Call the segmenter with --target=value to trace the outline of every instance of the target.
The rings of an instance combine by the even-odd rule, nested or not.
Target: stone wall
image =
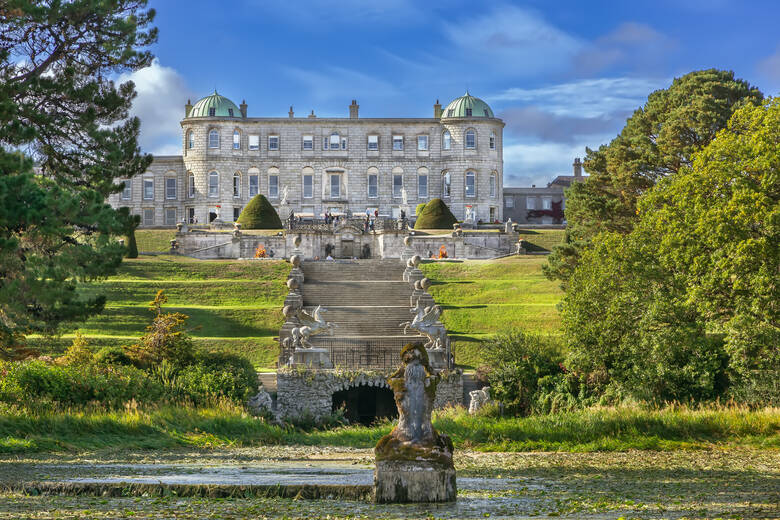
[[[273,250],[275,258],[289,258],[294,248],[293,240],[299,233],[302,239],[300,248],[306,261],[318,257],[324,260],[327,245],[335,246],[335,258],[361,257],[365,246],[369,248],[370,258],[399,258],[405,247],[403,241],[405,233],[394,232],[364,233],[358,229],[348,228],[332,232],[316,232],[288,233],[282,236],[254,235],[245,232],[235,239],[230,232],[183,232],[176,235],[180,254],[206,259],[217,258],[253,258],[258,245],[263,244],[267,251]],[[460,237],[451,234],[414,236],[411,247],[423,258],[429,258],[431,254],[438,256],[441,245],[446,248],[448,257],[454,259],[487,259],[513,252],[518,239],[517,233],[492,233],[464,231]]]
[[[329,415],[332,411],[332,397],[335,392],[361,386],[389,388],[386,375],[379,373],[352,371],[320,370],[314,371],[290,369],[283,369],[277,372],[277,412],[282,417],[295,417],[309,412],[314,418]],[[438,386],[434,407],[441,408],[447,405],[462,405],[463,382],[462,373],[458,370],[444,374]]]

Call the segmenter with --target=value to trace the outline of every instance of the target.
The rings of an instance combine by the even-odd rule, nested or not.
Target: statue
[[[404,335],[409,328],[417,331],[428,338],[428,342],[424,345],[426,349],[432,349],[441,350],[447,346],[448,339],[445,328],[439,321],[441,310],[437,304],[430,307],[423,308],[418,297],[416,305],[410,312],[416,314],[412,321],[408,321],[398,324],[404,327]]]
[[[453,446],[449,436],[437,433],[431,422],[431,414],[440,377],[431,370],[425,348],[419,343],[405,345],[401,352],[402,365],[388,379],[388,384],[392,388],[399,415],[398,423],[389,435],[382,437],[375,447],[376,465],[374,480],[375,501],[380,503],[387,502],[439,502],[455,500],[457,488],[452,458]]]
[[[474,216],[473,214],[473,210],[472,206],[468,205],[466,206],[465,207],[465,211],[464,222],[469,222],[473,221]]]
[[[280,204],[281,205],[283,206],[288,204],[288,199],[289,189],[287,185],[284,185],[282,189]]]
[[[404,186],[401,187],[401,191],[402,205],[404,206],[408,206],[408,195],[406,190]]]
[[[284,347],[295,349],[312,348],[309,338],[313,335],[320,334],[327,331],[332,336],[337,325],[330,322],[326,322],[322,316],[327,310],[319,304],[311,314],[302,309],[298,310],[296,316],[301,324],[290,331],[291,336],[284,340]]]

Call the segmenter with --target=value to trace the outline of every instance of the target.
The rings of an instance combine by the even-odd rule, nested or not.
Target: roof
[[[452,101],[442,110],[442,118],[467,117],[495,118],[493,112],[487,103],[480,99],[470,95],[467,91],[464,95]]]
[[[218,94],[215,89],[214,93],[201,99],[194,104],[186,117],[241,117],[241,112],[237,105],[227,98]]]
[[[559,175],[548,184],[551,185],[556,185],[560,186],[567,187],[571,186],[574,182],[581,182],[586,178],[582,176],[577,177],[573,175]]]

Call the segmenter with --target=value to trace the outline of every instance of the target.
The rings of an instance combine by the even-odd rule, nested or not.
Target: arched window
[[[446,197],[446,198],[450,197],[451,193],[451,174],[447,171],[442,172],[442,197]]]
[[[238,198],[240,197],[241,185],[241,176],[240,172],[235,172],[232,179],[233,197]]]
[[[476,132],[472,129],[468,129],[465,134],[465,149],[476,149]]]
[[[187,133],[187,148],[189,149],[193,149],[194,147],[194,133],[191,129]]]
[[[270,167],[268,170],[268,194],[269,198],[274,198],[274,199],[279,197],[279,169],[276,167]]]
[[[417,172],[418,176],[417,177],[418,198],[425,201],[428,197],[428,169],[425,167],[420,167]]]
[[[442,135],[442,149],[445,150],[450,150],[451,148],[451,135],[449,131],[445,130]]]
[[[491,173],[489,181],[490,183],[489,189],[491,198],[495,198],[497,193],[497,174],[495,171]]]
[[[219,148],[219,134],[217,130],[210,130],[209,132],[208,147],[212,149],[216,149]]]
[[[471,171],[467,171],[465,179],[465,197],[476,197],[476,176],[475,172]]]
[[[236,150],[240,149],[241,145],[241,134],[239,130],[235,129],[233,133],[233,143],[232,147]]]
[[[215,171],[213,171],[208,174],[208,197],[219,197],[219,174]]]
[[[376,167],[369,167],[367,171],[368,198],[378,198],[378,182],[379,172]]]
[[[190,198],[194,198],[195,196],[195,179],[194,174],[190,172],[189,174],[188,172],[188,197]]]
[[[248,180],[249,198],[256,196],[259,192],[259,181],[260,173],[259,169],[253,167],[248,169]]]
[[[490,134],[489,143],[489,147],[492,151],[496,149],[496,136],[495,132],[491,132]]]

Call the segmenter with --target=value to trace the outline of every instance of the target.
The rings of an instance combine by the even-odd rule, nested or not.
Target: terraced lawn
[[[467,368],[475,368],[483,363],[478,343],[498,332],[518,329],[528,332],[550,335],[560,335],[560,317],[556,307],[562,296],[558,283],[547,280],[540,269],[547,257],[530,255],[489,261],[435,262],[425,263],[420,267],[428,278],[435,281],[430,290],[436,301],[443,309],[442,319],[450,334],[457,363]]]

